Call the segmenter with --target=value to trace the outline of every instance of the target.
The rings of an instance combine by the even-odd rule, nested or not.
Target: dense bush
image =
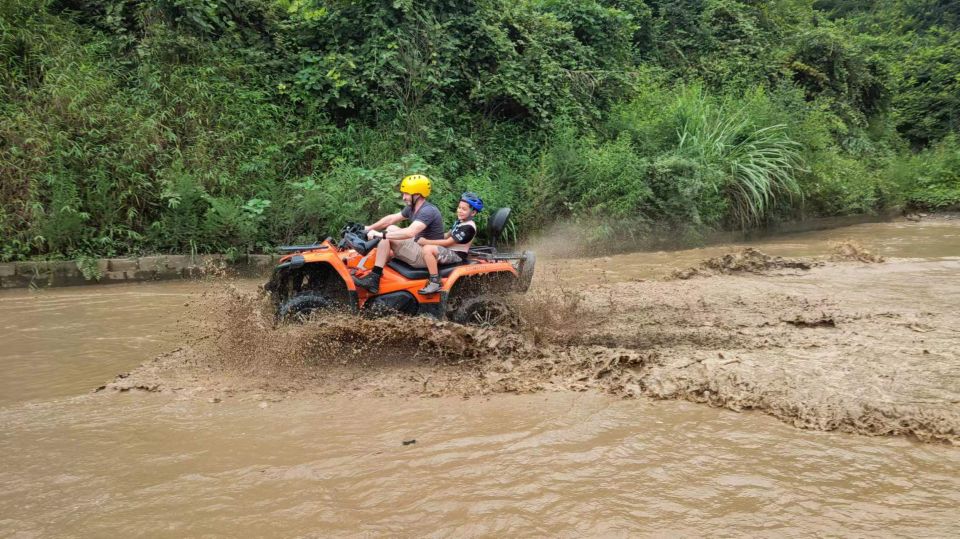
[[[864,3],[793,0],[470,0],[466,2],[389,0],[23,0],[0,4],[0,258],[112,255],[143,252],[262,252],[279,242],[312,240],[334,232],[348,220],[366,220],[399,207],[396,183],[403,174],[422,171],[435,179],[436,201],[447,211],[463,189],[478,191],[491,206],[513,206],[516,231],[526,235],[560,220],[590,222],[596,237],[659,225],[678,228],[757,227],[777,219],[868,212],[903,203],[930,209],[957,204],[960,46],[955,11],[934,1],[885,0],[870,10]]]
[[[956,135],[951,135],[918,154],[898,157],[887,170],[888,181],[902,190],[902,196],[910,207],[917,209],[960,209],[960,142]]]

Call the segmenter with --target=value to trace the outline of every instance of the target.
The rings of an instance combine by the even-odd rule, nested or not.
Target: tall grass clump
[[[801,146],[789,137],[786,124],[758,125],[748,116],[745,106],[709,98],[699,86],[680,91],[675,107],[677,134],[676,154],[690,158],[714,173],[715,187],[723,196],[728,206],[728,219],[744,228],[761,224],[779,197],[801,196],[801,189],[795,174],[803,168]]]
[[[773,107],[763,92],[712,98],[699,85],[668,87],[653,85],[631,102],[618,107],[597,134],[584,133],[569,124],[561,124],[546,150],[532,184],[531,200],[548,216],[617,220],[624,226],[654,223],[699,227],[725,225],[745,228],[765,223],[776,204],[802,198],[798,174],[804,171],[802,146],[788,135],[788,126],[753,112]]]

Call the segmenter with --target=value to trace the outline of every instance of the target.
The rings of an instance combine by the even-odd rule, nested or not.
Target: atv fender
[[[308,265],[319,264],[327,264],[339,275],[348,291],[355,292],[356,288],[351,278],[349,270],[341,259],[333,252],[325,251],[293,254],[282,257],[275,268],[270,280],[264,287],[269,291],[275,293],[281,282],[286,279],[289,274]]]
[[[483,275],[496,276],[502,278],[508,275],[512,278],[518,278],[519,274],[512,264],[505,262],[500,262],[477,264],[469,264],[455,268],[448,278],[444,281],[444,290],[448,291],[452,290],[457,281],[463,278],[476,275],[479,276]]]
[[[313,268],[318,268],[322,266],[327,273],[327,279],[333,279],[333,283],[339,280],[338,286],[342,286],[346,296],[339,300],[354,311],[358,308],[356,288],[350,276],[349,270],[341,259],[334,252],[324,251],[309,252],[293,254],[283,257],[275,268],[272,276],[264,288],[271,293],[271,299],[278,308],[302,292],[297,288],[299,284],[288,285],[288,280],[292,277],[297,279],[297,272],[309,272]],[[312,291],[306,288],[302,293],[309,293]],[[289,286],[295,287],[292,291]]]
[[[355,286],[352,281],[348,268],[335,252],[325,251],[315,251],[285,256],[280,260],[276,270],[281,271],[298,268],[308,264],[326,263],[330,265],[341,277],[349,290],[355,290]],[[289,262],[290,266],[285,265]]]

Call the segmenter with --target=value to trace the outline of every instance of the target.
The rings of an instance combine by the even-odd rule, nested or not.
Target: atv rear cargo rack
[[[491,247],[484,247],[470,248],[469,255],[489,260],[501,261],[502,260],[524,260],[524,254],[508,253],[497,253],[495,249]]]

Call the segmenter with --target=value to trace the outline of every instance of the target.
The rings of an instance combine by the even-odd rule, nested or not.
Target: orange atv
[[[417,292],[427,284],[428,270],[414,267],[393,258],[386,265],[380,283],[380,293],[376,295],[355,286],[351,275],[363,276],[373,268],[379,238],[366,240],[363,224],[348,224],[341,232],[341,240],[336,244],[330,237],[319,244],[281,247],[287,254],[281,258],[265,288],[270,293],[279,320],[301,319],[317,310],[345,311],[373,315],[397,314],[430,316],[440,320],[448,319],[460,323],[485,324],[515,323],[515,314],[503,298],[507,293],[528,291],[533,275],[536,257],[532,251],[516,254],[497,252],[496,245],[510,214],[510,208],[501,208],[489,220],[488,231],[492,246],[471,247],[466,261],[438,266],[443,288],[437,294],[421,295]]]

